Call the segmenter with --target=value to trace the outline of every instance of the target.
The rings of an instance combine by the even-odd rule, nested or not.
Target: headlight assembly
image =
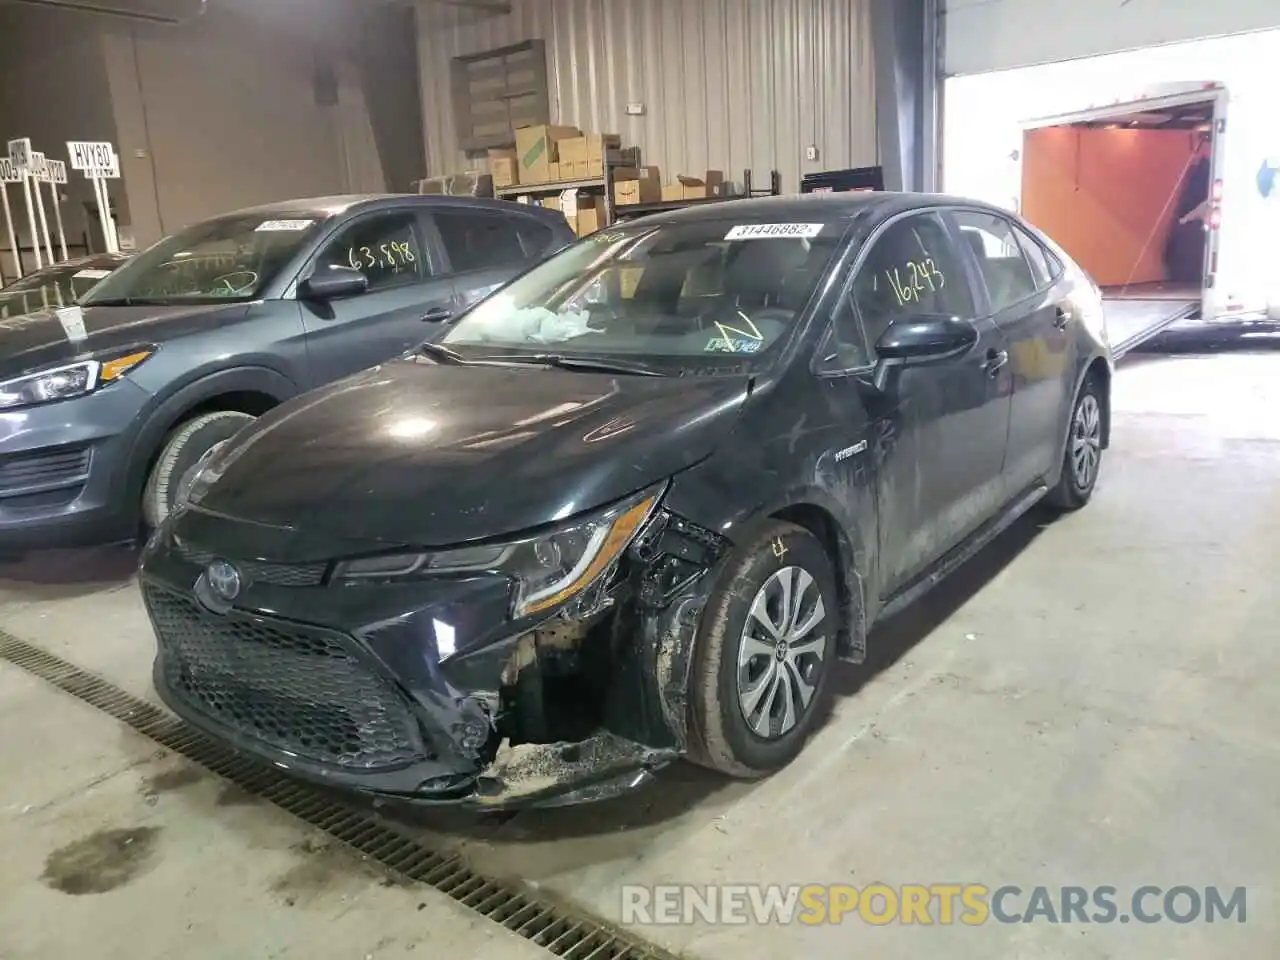
[[[596,581],[623,552],[656,509],[663,488],[651,488],[610,507],[537,536],[500,543],[430,552],[392,554],[351,560],[338,565],[333,579],[344,582],[397,579],[402,577],[469,572],[488,572],[504,574],[514,579],[518,590],[512,613],[516,619],[548,610],[574,597]]]
[[[10,379],[0,383],[0,410],[13,409],[82,396],[119,379],[153,354],[154,348],[134,349],[126,355],[111,355],[106,358],[87,359]]]

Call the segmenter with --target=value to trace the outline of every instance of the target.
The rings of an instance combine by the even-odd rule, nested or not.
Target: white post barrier
[[[32,152],[31,176],[41,232],[48,261],[51,265],[57,262],[54,253],[46,214],[41,186],[47,176],[44,153],[39,152]]]
[[[113,146],[108,142],[67,141],[71,168],[82,172],[86,178],[92,181],[105,245],[109,252],[118,252],[118,240],[109,207],[110,197],[103,179],[119,177],[119,162]]]
[[[43,267],[43,258],[40,247],[40,238],[37,230],[30,184],[30,176],[33,157],[30,138],[18,138],[8,142],[8,155],[21,177],[29,227],[37,270]]]
[[[48,182],[50,186],[61,258],[64,262],[69,259],[66,241],[66,236],[61,211],[61,196],[58,188],[67,183],[67,171],[65,161],[47,160],[49,176]]]
[[[8,193],[8,184],[19,182],[19,177],[16,168],[8,156],[0,157],[0,202],[2,206],[10,249],[16,273],[16,278],[21,279],[24,275],[20,252],[13,222],[12,213]]]

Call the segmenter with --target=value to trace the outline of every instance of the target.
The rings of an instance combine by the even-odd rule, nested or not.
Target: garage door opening
[[[1212,248],[1218,215],[1212,170],[1214,139],[1220,104],[1216,95],[1202,100],[1129,104],[1113,113],[1101,111],[1064,122],[1035,121],[1026,126],[1021,153],[1021,210],[1028,219],[1055,239],[1099,284],[1106,299],[1109,332],[1114,346],[1121,351],[1179,320],[1199,315],[1205,285],[1212,285]]]

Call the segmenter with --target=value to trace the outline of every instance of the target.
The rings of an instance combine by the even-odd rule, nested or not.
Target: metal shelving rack
[[[615,168],[630,166],[630,159],[623,150],[609,150],[604,160],[602,176],[598,177],[528,184],[519,184],[494,189],[494,194],[496,198],[511,199],[523,196],[532,197],[557,195],[567,190],[586,190],[603,189],[606,215],[605,226],[614,223],[618,217],[613,188]]]

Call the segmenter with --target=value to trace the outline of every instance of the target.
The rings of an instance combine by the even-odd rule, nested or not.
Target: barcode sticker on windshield
[[[273,231],[301,231],[306,229],[312,225],[315,221],[309,219],[303,220],[272,220],[266,221],[256,227],[256,231],[260,232]]]
[[[102,279],[108,277],[112,271],[100,269],[83,269],[73,275],[73,279]]]
[[[725,236],[725,240],[738,240],[776,238],[810,238],[818,236],[823,228],[823,224],[817,223],[761,223],[734,226]]]

